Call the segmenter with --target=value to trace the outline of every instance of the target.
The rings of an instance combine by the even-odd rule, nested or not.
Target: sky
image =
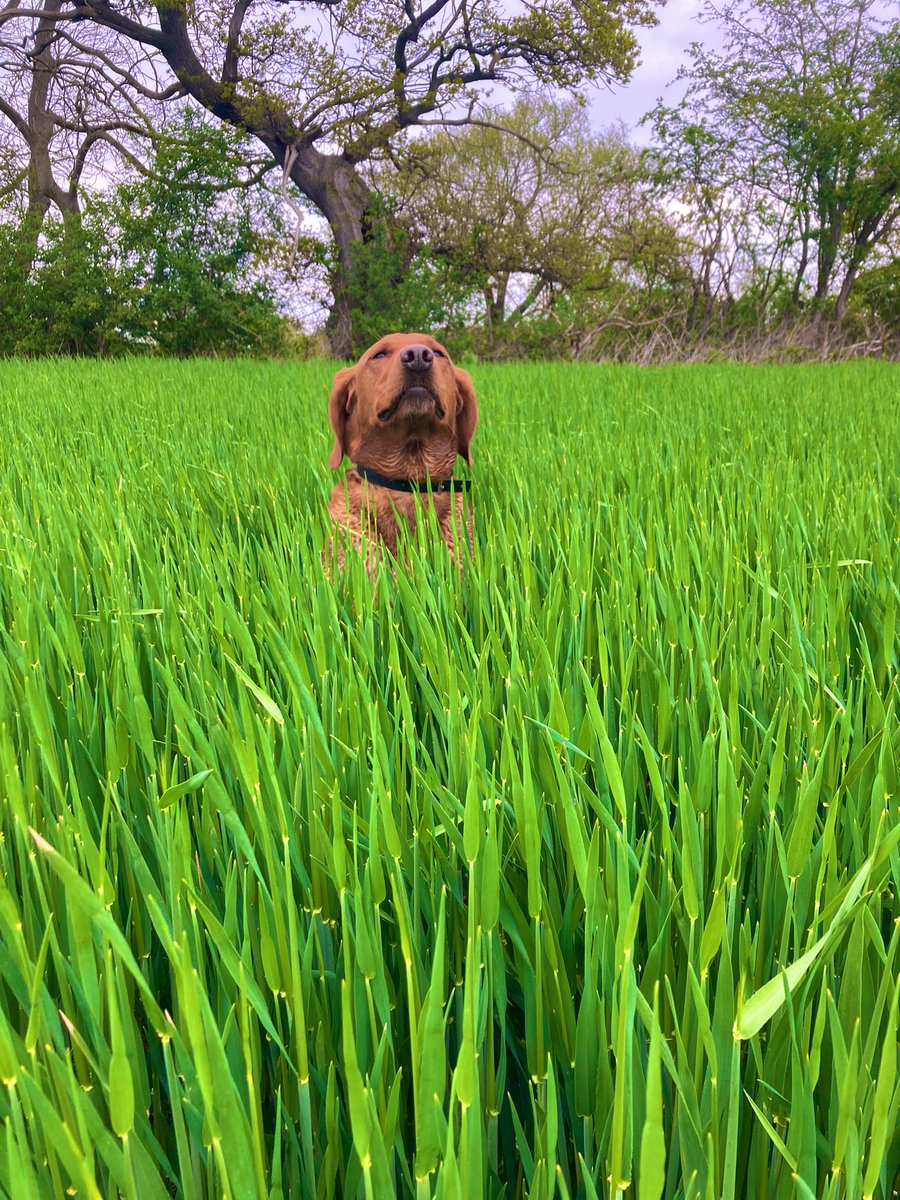
[[[701,5],[695,0],[668,0],[667,4],[658,10],[659,24],[654,27],[637,29],[637,35],[641,46],[640,61],[628,85],[594,90],[588,95],[592,126],[598,131],[615,122],[622,121],[631,129],[633,142],[644,143],[649,140],[649,130],[635,128],[641,117],[663,96],[671,103],[679,96],[676,88],[666,89],[666,85],[675,78],[679,66],[686,61],[686,52],[692,40],[710,44],[719,43],[719,32],[713,23],[701,23],[696,19]]]
[[[698,17],[701,7],[700,0],[669,0],[657,13],[660,22],[653,28],[639,28],[636,32],[641,47],[640,64],[634,71],[629,84],[608,89],[596,89],[589,94],[589,109],[593,126],[598,132],[610,124],[621,120],[631,129],[632,141],[645,145],[650,139],[649,127],[637,128],[640,118],[653,107],[660,97],[672,105],[682,96],[677,86],[667,89],[667,85],[675,78],[678,69],[687,59],[687,49],[694,40],[719,50],[722,45],[722,28],[714,21],[699,22]],[[900,9],[899,0],[876,0],[872,10],[885,22],[896,22]]]

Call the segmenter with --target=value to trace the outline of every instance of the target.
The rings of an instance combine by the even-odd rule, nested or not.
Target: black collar
[[[471,487],[471,480],[452,477],[441,480],[432,480],[428,482],[422,482],[415,480],[390,479],[369,468],[354,464],[354,468],[359,475],[370,483],[378,486],[405,493],[426,493],[430,490],[433,494],[461,491],[469,491]]]

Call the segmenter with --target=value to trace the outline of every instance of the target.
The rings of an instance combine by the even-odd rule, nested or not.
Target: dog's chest
[[[459,492],[452,495],[418,496],[401,493],[386,494],[382,489],[366,488],[359,485],[351,485],[345,494],[343,487],[336,489],[332,497],[331,510],[333,517],[356,532],[376,536],[391,552],[396,549],[401,522],[413,531],[425,515],[427,506],[433,510],[442,539],[451,549],[464,527],[463,496]]]
[[[452,545],[452,516],[455,503],[458,521],[462,515],[462,496],[441,495],[429,497],[398,494],[387,497],[379,492],[375,503],[372,507],[378,535],[391,549],[395,549],[400,533],[400,525],[404,524],[413,532],[421,521],[426,520],[428,512],[433,510],[442,538],[448,545]]]

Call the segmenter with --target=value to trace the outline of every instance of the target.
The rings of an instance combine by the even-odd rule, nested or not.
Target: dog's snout
[[[434,359],[434,352],[424,344],[413,344],[405,347],[400,354],[400,361],[407,369],[418,372],[426,371],[432,366]]]

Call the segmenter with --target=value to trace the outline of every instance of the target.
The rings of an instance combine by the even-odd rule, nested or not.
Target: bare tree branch
[[[229,26],[226,46],[222,70],[222,83],[237,85],[239,76],[238,71],[239,45],[244,18],[252,0],[237,0]]]

